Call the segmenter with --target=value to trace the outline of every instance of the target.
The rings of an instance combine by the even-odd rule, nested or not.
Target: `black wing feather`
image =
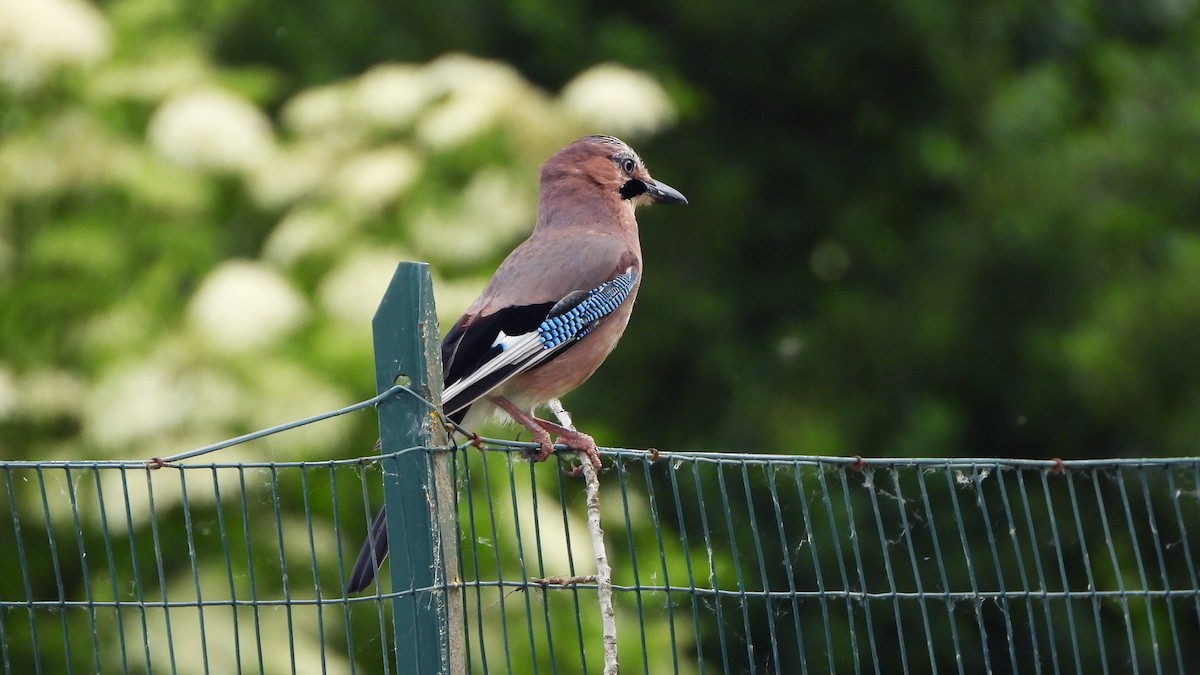
[[[484,317],[463,316],[451,329],[442,340],[443,380],[445,386],[458,381],[501,352],[494,343],[501,332],[510,335],[517,335],[534,331],[547,317],[557,303],[540,303],[532,305],[511,306]],[[473,401],[481,392],[491,388],[493,383],[485,380],[465,391],[453,400],[443,401],[443,407],[454,421],[461,422],[467,408],[461,401]],[[494,379],[499,382],[506,373],[500,371]]]

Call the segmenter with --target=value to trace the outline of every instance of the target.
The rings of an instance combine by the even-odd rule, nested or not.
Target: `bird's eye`
[[[636,168],[636,164],[634,160],[630,158],[626,158],[621,161],[621,166],[623,170],[627,173],[632,174]]]

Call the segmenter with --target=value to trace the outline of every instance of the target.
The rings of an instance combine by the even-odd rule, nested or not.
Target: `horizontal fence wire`
[[[622,672],[664,673],[949,672],[1186,672],[1200,661],[1200,458],[1057,461],[986,459],[875,459],[602,450],[601,507],[613,577]],[[6,562],[0,580],[0,666],[4,673],[123,672],[233,673],[238,672],[395,673],[388,574],[361,595],[347,598],[342,586],[381,498],[379,465],[359,459],[305,463],[171,464],[158,469],[98,462],[0,462],[0,546]],[[455,494],[429,495],[430,507],[455,511],[460,573],[444,591],[461,595],[468,672],[573,673],[600,672],[600,621],[582,481],[563,474],[569,457],[526,463],[519,444],[488,442],[483,453],[467,446],[453,451]]]

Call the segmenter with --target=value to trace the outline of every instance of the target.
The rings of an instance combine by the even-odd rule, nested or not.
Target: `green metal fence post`
[[[402,394],[378,404],[383,471],[390,547],[390,564],[397,673],[450,674],[464,673],[461,594],[446,583],[457,578],[457,543],[452,505],[453,485],[449,453],[406,450],[447,446],[448,436],[438,417],[423,401]],[[437,322],[429,269],[426,263],[405,262],[399,265],[373,319],[377,388],[380,393],[402,383],[435,404],[440,405],[442,382]]]

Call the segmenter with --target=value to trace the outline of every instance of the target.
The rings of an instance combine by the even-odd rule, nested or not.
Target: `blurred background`
[[[691,206],[642,212],[647,281],[628,334],[608,365],[567,403],[608,446],[825,454],[1071,457],[1192,454],[1200,426],[1200,157],[1200,87],[1196,11],[1189,3],[984,3],[962,8],[901,1],[767,3],[749,7],[727,2],[444,2],[432,10],[386,0],[327,3],[233,0],[219,2],[11,0],[0,5],[0,439],[5,457],[137,457],[168,452],[370,395],[368,319],[395,261],[418,258],[434,265],[443,324],[458,315],[533,221],[539,162],[577,135],[611,132],[634,144],[657,176],[688,194]],[[347,455],[371,446],[372,420],[362,417],[314,429],[269,449],[307,459]]]
[[[1110,457],[1194,455],[1200,430],[1200,27],[1194,2],[928,2],[921,0],[826,2],[448,0],[428,5],[381,0],[310,3],[291,0],[1,0],[0,5],[0,454],[5,459],[138,458],[165,455],[372,396],[370,317],[398,260],[430,261],[444,327],[462,311],[534,220],[538,164],[576,136],[601,132],[629,140],[656,176],[688,195],[689,207],[645,209],[640,217],[647,274],[627,336],[599,374],[564,402],[602,445],[683,450],[878,456]],[[221,459],[330,459],[367,454],[376,436],[374,416],[363,413],[224,452]]]

